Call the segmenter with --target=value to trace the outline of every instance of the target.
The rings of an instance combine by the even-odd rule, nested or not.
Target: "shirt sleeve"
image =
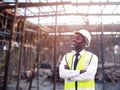
[[[98,57],[95,55],[93,55],[92,59],[86,71],[86,72],[83,73],[78,75],[71,78],[72,81],[82,81],[89,80],[93,80],[97,71],[98,61]]]
[[[70,77],[74,77],[78,75],[79,75],[79,71],[77,70],[73,70],[65,69],[65,65],[67,65],[65,58],[65,54],[64,57],[63,57],[61,62],[59,66],[59,74],[60,78],[67,79],[72,78]]]

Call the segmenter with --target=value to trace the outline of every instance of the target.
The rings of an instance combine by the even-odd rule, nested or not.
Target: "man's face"
[[[75,50],[80,49],[84,48],[83,47],[83,43],[84,39],[83,36],[77,33],[73,36],[72,43],[72,44],[75,48]]]

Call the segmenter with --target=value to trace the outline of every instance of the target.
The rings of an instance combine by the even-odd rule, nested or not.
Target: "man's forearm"
[[[62,78],[71,78],[76,76],[79,75],[79,71],[77,70],[70,70],[68,66],[64,65],[64,68],[60,68],[59,71],[61,79]]]

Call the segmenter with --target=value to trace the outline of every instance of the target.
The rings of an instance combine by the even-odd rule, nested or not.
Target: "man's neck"
[[[80,47],[76,47],[75,50],[77,53],[81,52],[85,47],[86,46],[82,46]]]
[[[78,53],[82,51],[84,49],[76,49],[75,51]]]

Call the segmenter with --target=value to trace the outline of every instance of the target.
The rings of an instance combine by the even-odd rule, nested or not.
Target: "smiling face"
[[[75,33],[75,35],[73,37],[72,41],[72,45],[73,45],[75,50],[77,51],[75,52],[80,52],[85,46],[85,41],[84,37],[80,34],[79,33]]]

